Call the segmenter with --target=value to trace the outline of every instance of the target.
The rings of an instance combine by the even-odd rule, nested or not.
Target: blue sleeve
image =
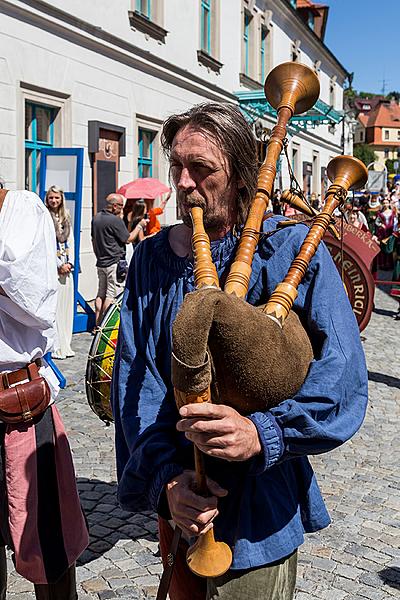
[[[296,395],[264,413],[254,413],[250,417],[256,426],[262,443],[263,453],[252,462],[251,474],[258,474],[278,462],[295,457],[326,452],[335,448],[350,438],[360,427],[365,415],[368,394],[366,365],[357,323],[336,268],[326,248],[322,243],[312,262],[305,282],[301,284],[295,306],[307,329],[313,346],[314,356],[304,383]]]
[[[173,396],[172,388],[166,385],[156,365],[156,338],[158,322],[152,313],[153,309],[148,294],[143,293],[143,288],[150,287],[148,283],[148,272],[152,268],[144,269],[148,257],[141,258],[142,248],[138,247],[132,260],[122,304],[119,334],[114,367],[111,399],[115,425],[117,471],[118,479],[118,498],[122,507],[127,510],[157,510],[162,489],[167,482],[183,470],[179,456],[179,434],[176,430],[178,415]],[[139,263],[142,268],[138,277],[136,267]]]

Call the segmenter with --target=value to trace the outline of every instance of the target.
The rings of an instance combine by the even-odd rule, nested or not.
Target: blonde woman
[[[52,217],[55,229],[57,244],[58,290],[58,295],[56,317],[56,322],[57,338],[52,357],[58,359],[64,359],[75,355],[71,347],[74,309],[73,304],[74,292],[73,275],[74,245],[73,234],[70,214],[65,205],[65,198],[63,190],[57,186],[53,185],[49,189],[46,194],[45,203]]]

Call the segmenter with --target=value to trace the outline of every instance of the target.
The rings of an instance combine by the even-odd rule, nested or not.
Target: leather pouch
[[[34,417],[44,412],[49,404],[51,399],[50,389],[45,379],[39,376],[29,381],[4,389],[0,393],[0,421],[11,424],[22,423],[32,421]]]

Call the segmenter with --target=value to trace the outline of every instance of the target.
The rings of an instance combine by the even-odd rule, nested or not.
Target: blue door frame
[[[78,281],[80,270],[80,239],[81,229],[82,195],[84,148],[45,148],[41,150],[40,177],[39,195],[44,202],[47,188],[51,186],[46,184],[47,164],[47,156],[76,156],[76,178],[74,191],[65,191],[65,199],[74,202],[74,212],[73,216],[74,224],[74,237],[75,241],[74,264],[73,276],[74,286],[74,308],[73,333],[87,331],[93,328],[95,321],[95,316],[93,311],[86,301],[81,295],[78,290]],[[80,305],[84,312],[77,312]]]

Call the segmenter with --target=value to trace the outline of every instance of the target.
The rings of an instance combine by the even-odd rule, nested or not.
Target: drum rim
[[[107,326],[102,324],[107,322],[117,309],[120,313],[123,296],[123,291],[108,308],[100,324],[99,329],[94,336],[89,350],[85,374],[85,390],[88,403],[92,411],[104,422],[108,425],[113,422],[113,418],[108,415],[104,409],[99,415],[98,404],[94,399],[94,395],[96,392],[91,381],[95,374],[94,360],[96,357],[94,354],[100,344],[101,338],[104,333],[104,328]],[[109,381],[111,387],[112,376]],[[112,414],[111,404],[110,406],[110,414]]]

